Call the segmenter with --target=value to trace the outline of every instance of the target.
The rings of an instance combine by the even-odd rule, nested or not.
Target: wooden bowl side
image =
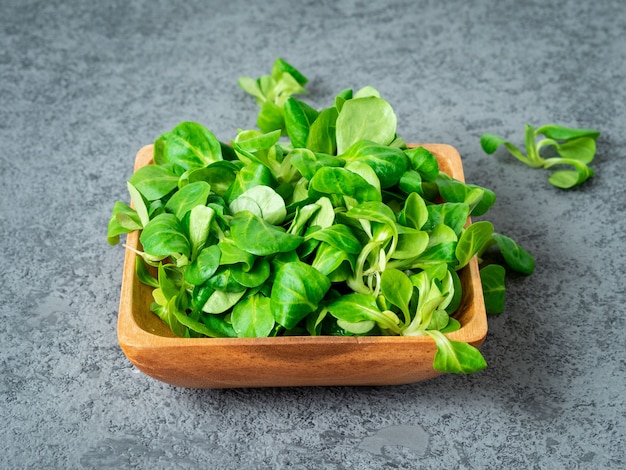
[[[428,337],[309,337],[305,336],[269,338],[212,338],[190,339],[176,337],[169,329],[149,308],[152,299],[151,288],[139,282],[135,274],[136,253],[127,249],[125,256],[118,322],[118,341],[127,358],[141,371],[156,379],[173,385],[194,388],[224,388],[290,386],[387,385],[411,383],[429,379],[442,374],[431,367],[436,350],[434,342]],[[487,333],[486,316],[476,257],[459,273],[464,291],[463,301],[456,315],[462,326],[458,331],[447,335],[452,339],[468,342],[477,347],[481,345]],[[441,170],[460,180],[464,178],[460,156],[452,146],[441,144],[423,144],[438,158]],[[153,149],[150,144],[138,151],[134,170],[151,162]],[[130,248],[140,249],[138,233],[128,234],[126,243]]]

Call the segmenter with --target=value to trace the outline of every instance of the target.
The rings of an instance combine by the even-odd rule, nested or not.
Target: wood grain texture
[[[290,386],[387,385],[411,383],[429,379],[442,374],[431,367],[436,350],[434,342],[429,337],[315,337],[303,336],[268,338],[214,338],[188,339],[175,337],[166,325],[150,311],[151,288],[139,282],[135,274],[135,253],[127,249],[125,256],[118,322],[118,341],[125,355],[139,370],[156,379],[177,386],[195,388],[225,388]],[[459,273],[463,287],[463,299],[456,318],[461,322],[461,329],[447,335],[451,339],[467,342],[477,347],[481,345],[487,333],[487,320],[476,257]],[[457,179],[465,180],[460,156],[454,147],[443,144],[421,144],[436,156],[442,170]],[[151,162],[153,147],[149,145],[138,151],[135,162],[135,170]],[[136,232],[128,235],[126,245],[138,249],[139,236]]]

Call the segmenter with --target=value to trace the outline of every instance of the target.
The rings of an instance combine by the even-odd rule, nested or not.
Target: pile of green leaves
[[[396,116],[392,107],[373,87],[340,92],[329,107],[318,110],[293,96],[304,93],[305,77],[280,58],[269,75],[258,79],[242,78],[238,83],[260,103],[259,130],[242,130],[227,144],[218,140],[213,133],[198,123],[184,122],[155,139],[154,163],[138,169],[127,183],[133,207],[117,201],[108,228],[109,243],[117,244],[121,234],[141,230],[137,274],[140,280],[154,288],[151,310],[181,337],[263,337],[285,335],[427,335],[438,345],[433,367],[443,372],[470,373],[486,367],[485,359],[474,346],[448,339],[446,334],[461,327],[454,316],[462,297],[458,271],[491,246],[500,251],[507,267],[530,274],[534,265],[532,257],[508,237],[495,233],[491,223],[483,220],[467,225],[468,216],[483,216],[496,200],[492,190],[458,181],[440,171],[435,156],[423,147],[409,148],[396,133]],[[504,266],[485,266],[484,285],[492,314],[503,307]]]
[[[493,154],[501,144],[516,158],[530,167],[537,168],[568,167],[572,169],[561,169],[552,173],[548,179],[553,186],[565,189],[569,189],[579,185],[594,175],[594,170],[588,166],[593,160],[596,150],[596,141],[600,134],[598,130],[571,128],[554,124],[545,125],[536,129],[528,123],[525,127],[525,139],[526,155],[515,145],[496,135],[489,133],[484,133],[481,137],[481,145],[486,154]],[[558,156],[544,158],[541,154],[542,149],[552,149]],[[541,136],[545,137],[537,140]]]

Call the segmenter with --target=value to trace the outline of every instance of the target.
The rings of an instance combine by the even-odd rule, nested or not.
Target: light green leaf
[[[484,358],[478,349],[469,344],[448,339],[445,335],[438,331],[434,330],[426,330],[427,334],[434,339],[437,346],[437,352],[433,364],[433,369],[443,372],[468,374],[480,371],[486,368],[487,364]]]
[[[202,309],[205,313],[216,314],[220,314],[225,312],[234,307],[245,294],[246,290],[235,292],[231,292],[219,289],[216,289],[210,296]]]
[[[287,213],[285,203],[283,199],[275,190],[268,186],[262,185],[258,185],[247,190],[228,205],[233,215],[245,210],[249,211],[260,217],[268,223],[274,225],[279,225],[285,220]]]
[[[190,238],[192,256],[196,256],[199,252],[206,242],[209,235],[212,223],[214,219],[215,213],[213,209],[204,205],[198,205],[189,210],[188,226],[189,240]]]
[[[337,325],[352,334],[359,335],[367,334],[369,332],[376,326],[376,322],[372,321],[349,322],[345,320],[339,319],[337,321]]]
[[[149,201],[153,201],[162,198],[178,187],[178,177],[165,167],[154,165],[147,165],[140,168],[130,177],[129,182],[132,185]]]
[[[142,224],[135,210],[123,202],[117,201],[114,205],[107,229],[107,239],[109,244],[114,245],[119,244],[119,235],[125,234],[142,229]]]
[[[411,320],[409,306],[413,293],[413,284],[406,274],[396,269],[386,269],[381,276],[381,292],[388,302],[398,307],[403,312],[405,324],[409,324]]]
[[[595,139],[584,137],[565,142],[557,146],[556,149],[559,155],[564,158],[577,160],[582,163],[587,164],[591,163],[595,155],[596,149],[596,143]]]
[[[340,320],[352,323],[356,323],[366,321],[373,321],[378,324],[380,328],[398,334],[400,330],[399,326],[400,321],[394,313],[390,311],[383,312],[377,305],[376,298],[372,295],[366,294],[352,293],[334,300],[327,305],[328,310],[332,316]]]
[[[586,129],[572,128],[554,124],[550,124],[539,127],[536,131],[537,134],[542,134],[548,138],[556,140],[567,140],[584,137],[587,137],[595,140],[600,135],[599,131],[592,129]]]
[[[360,140],[368,140],[383,145],[387,145],[395,139],[397,118],[390,104],[382,98],[375,97],[353,98],[344,103],[336,122],[336,130],[337,150],[338,154],[342,154],[352,145]]]
[[[455,252],[458,262],[457,270],[467,265],[473,256],[482,251],[484,247],[491,239],[493,232],[493,225],[487,221],[479,221],[472,224],[463,231],[459,239]]]
[[[150,218],[148,214],[147,206],[143,197],[139,191],[128,181],[127,186],[133,205],[138,216],[141,222],[141,229],[149,222]]]

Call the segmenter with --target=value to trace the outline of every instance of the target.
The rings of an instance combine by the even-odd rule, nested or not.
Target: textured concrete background
[[[0,300],[0,468],[148,468],[153,469],[208,468],[224,469],[499,468],[576,469],[626,468],[625,240],[626,70],[626,15],[622,1],[342,1],[275,2],[217,1],[158,1],[0,0]],[[254,128],[257,105],[236,86],[238,76],[266,74],[277,55],[289,60],[311,79],[309,101],[321,108],[342,88],[375,85],[397,110],[400,134],[408,140],[450,143],[463,155],[467,180],[494,189],[499,199],[489,216],[499,232],[512,236],[536,256],[537,268],[533,277],[509,279],[506,313],[492,319],[483,351],[490,368],[470,377],[448,376],[412,385],[377,388],[312,388],[203,391],[179,389],[155,381],[134,369],[117,346],[116,323],[124,248],[106,245],[106,225],[115,199],[128,200],[125,186],[137,149],[184,119],[201,122],[226,141],[240,128]],[[520,143],[525,122],[538,125],[550,122],[601,129],[594,178],[575,191],[560,191],[546,183],[547,172],[527,168],[502,151],[490,158],[480,150],[479,135],[488,130]]]

